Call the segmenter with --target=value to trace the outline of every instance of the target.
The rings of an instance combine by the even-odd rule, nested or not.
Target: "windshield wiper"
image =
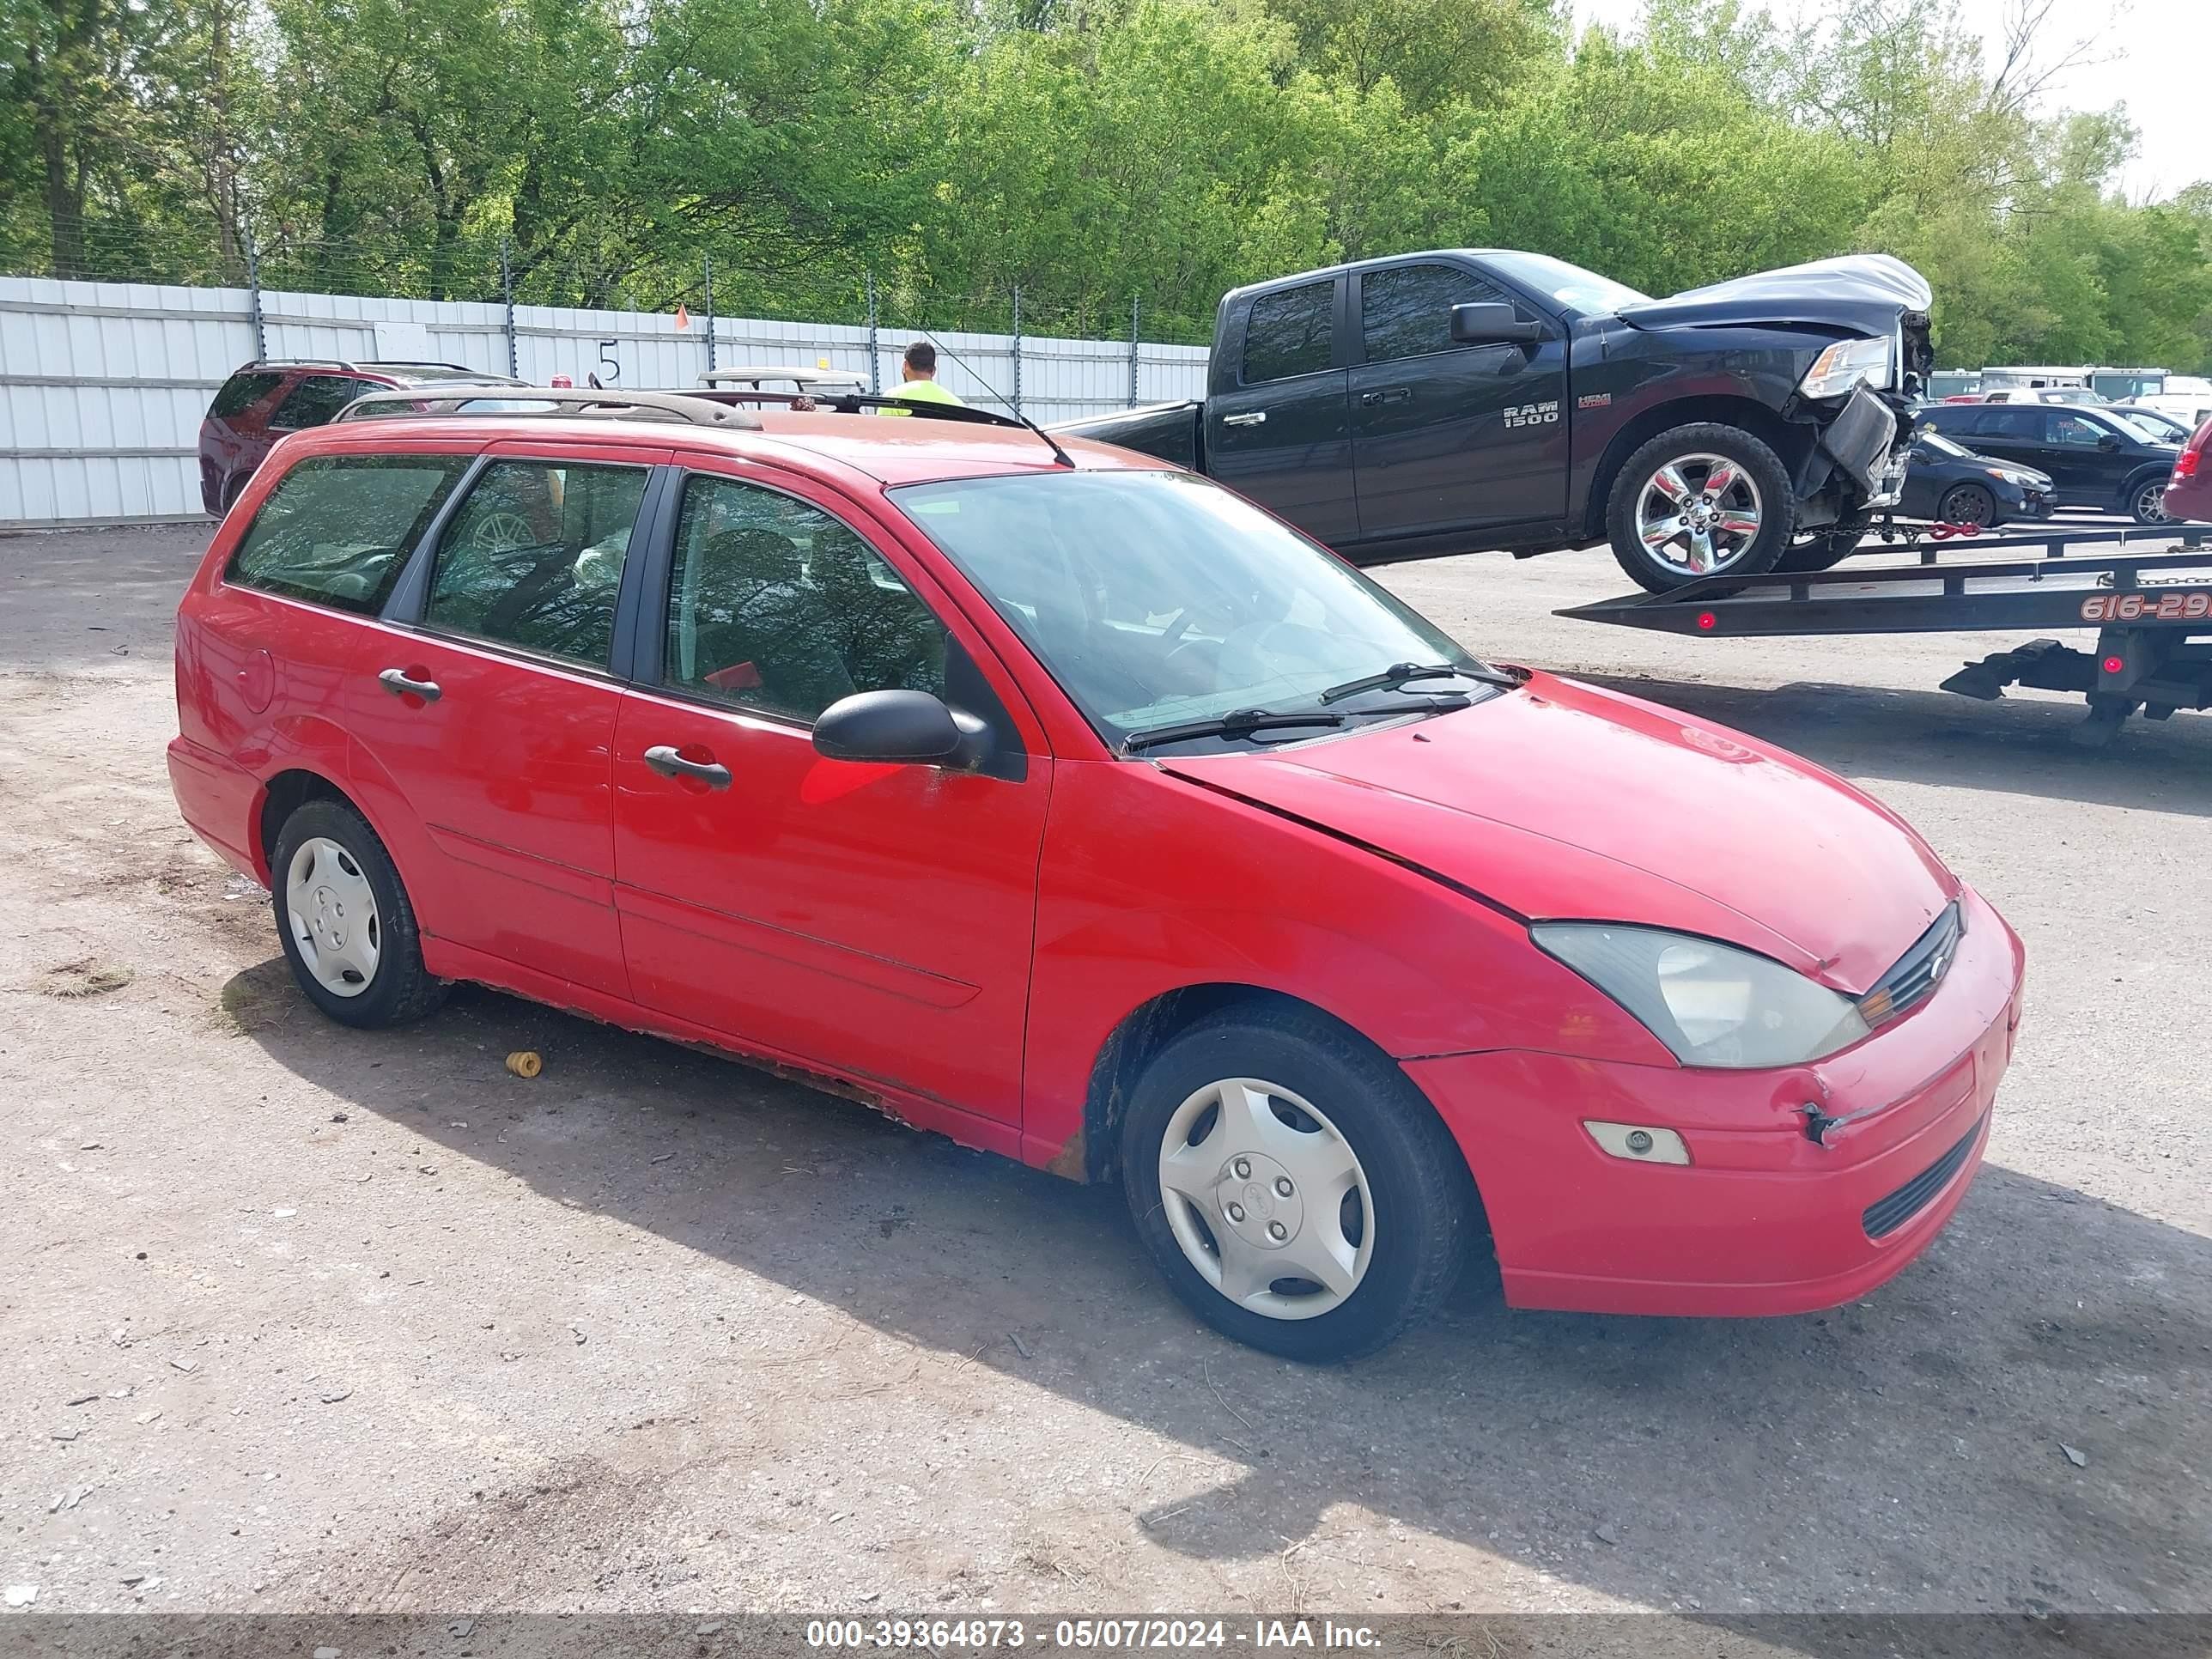
[[[1463,666],[1443,663],[1424,665],[1405,662],[1395,664],[1382,671],[1331,686],[1321,693],[1319,701],[1325,705],[1372,690],[1397,689],[1416,681],[1443,678],[1465,678],[1510,689],[1520,683],[1504,672],[1482,666]]]
[[[1261,730],[1310,726],[1338,726],[1346,723],[1346,715],[1325,711],[1303,713],[1271,711],[1255,708],[1232,711],[1217,717],[1162,726],[1134,733],[1122,741],[1121,749],[1128,752],[1177,741],[1213,736],[1243,737]]]

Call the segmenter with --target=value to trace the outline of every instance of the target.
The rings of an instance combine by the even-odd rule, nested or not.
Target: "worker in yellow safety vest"
[[[934,345],[926,339],[915,341],[908,347],[903,355],[901,386],[889,395],[896,399],[962,406],[964,401],[935,380],[938,355]],[[886,409],[879,412],[888,415],[904,415],[908,411]]]

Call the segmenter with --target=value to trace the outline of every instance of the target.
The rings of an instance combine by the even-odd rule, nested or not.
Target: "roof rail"
[[[537,387],[508,382],[384,389],[365,393],[351,401],[337,416],[337,421],[398,417],[566,416],[621,418],[629,416],[676,420],[699,426],[758,431],[762,423],[747,411],[702,396],[659,392]],[[487,402],[498,406],[471,410],[462,405]]]

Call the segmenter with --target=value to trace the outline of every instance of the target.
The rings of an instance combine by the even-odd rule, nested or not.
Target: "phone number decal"
[[[2152,594],[2129,593],[2096,596],[2082,601],[2080,616],[2086,622],[2102,623],[2148,620],[2163,622],[2198,620],[2212,617],[2212,589]]]

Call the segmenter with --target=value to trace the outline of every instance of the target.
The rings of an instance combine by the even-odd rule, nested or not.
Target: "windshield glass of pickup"
[[[1054,472],[967,479],[898,489],[890,496],[979,588],[1109,741],[1248,709],[1293,713],[1329,710],[1333,725],[1422,710],[1424,698],[1483,698],[1491,688],[1449,672],[1322,703],[1322,692],[1404,664],[1491,673],[1453,641],[1348,565],[1221,488],[1185,474],[1152,471]],[[1295,740],[1318,732],[1270,731],[1267,738]]]
[[[1509,277],[1538,291],[1574,312],[1585,314],[1611,313],[1626,306],[1649,302],[1650,296],[1621,283],[1568,263],[1541,254],[1506,251],[1484,253],[1483,260]]]

